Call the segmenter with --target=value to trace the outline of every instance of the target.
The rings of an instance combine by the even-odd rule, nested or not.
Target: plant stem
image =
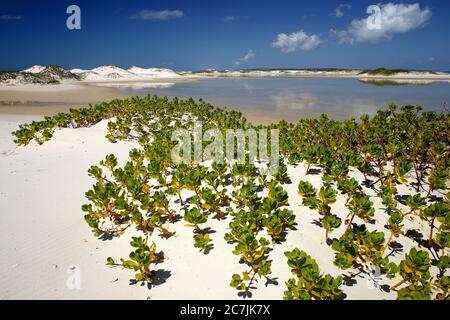
[[[415,210],[416,209],[412,209],[408,212],[401,215],[402,219],[409,215],[413,214]]]
[[[390,290],[394,290],[400,286],[401,285],[403,284],[408,280],[404,279],[395,285],[391,287],[390,286]]]
[[[356,213],[352,213],[351,218],[349,222],[345,232],[344,234],[348,233],[352,225],[352,222]]]
[[[184,206],[184,202],[181,196],[181,190],[179,190],[178,193],[179,198],[180,202],[181,205]]]
[[[432,218],[432,220],[430,226],[429,242],[429,246],[432,247],[433,247],[433,230],[434,226],[435,218]]]
[[[430,185],[429,189],[426,195],[426,199],[427,198],[431,195],[432,190],[432,186]]]
[[[383,254],[384,254],[386,250],[389,246],[389,245],[392,240],[394,236],[394,234],[392,231],[391,234],[383,249]]]

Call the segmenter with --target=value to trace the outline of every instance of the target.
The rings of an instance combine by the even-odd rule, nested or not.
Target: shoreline
[[[226,78],[270,78],[268,77],[276,78],[280,78],[284,77],[289,78],[322,78],[345,79],[359,79],[366,80],[364,79],[377,80],[409,80],[413,81],[428,80],[438,82],[450,82],[450,75],[446,76],[383,76],[373,75],[375,76],[365,75],[350,75],[328,74],[306,74],[292,75],[288,74],[284,75],[272,75],[222,75],[200,76],[196,79],[203,79]]]

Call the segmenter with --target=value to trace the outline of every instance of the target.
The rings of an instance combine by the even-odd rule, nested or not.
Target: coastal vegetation
[[[12,71],[0,71],[0,83],[14,83],[12,84],[18,83],[41,84],[57,84],[60,82],[47,74],[37,74],[24,72]]]
[[[51,85],[60,84],[61,81],[66,80],[79,80],[78,76],[71,72],[64,69],[64,68],[54,65],[49,65],[38,72],[18,71],[0,71],[0,84],[4,83],[8,85],[27,84]]]
[[[256,282],[265,279],[268,284],[273,283],[271,253],[275,247],[280,247],[303,216],[294,214],[293,208],[300,205],[300,213],[310,209],[317,217],[318,228],[324,229],[326,245],[334,252],[334,264],[338,269],[366,273],[370,270],[379,270],[383,281],[398,280],[386,290],[397,292],[397,299],[450,299],[449,258],[450,236],[449,147],[450,115],[446,113],[423,112],[419,106],[409,105],[399,108],[393,105],[371,117],[364,115],[359,119],[336,121],[323,114],[319,119],[303,119],[294,124],[283,121],[265,126],[251,124],[238,112],[217,108],[203,101],[169,99],[165,97],[130,98],[78,109],[22,125],[13,134],[17,145],[24,146],[34,141],[40,145],[51,139],[58,128],[89,127],[103,120],[108,121],[106,138],[113,143],[123,140],[135,140],[139,146],[130,151],[128,161],[120,167],[117,157],[111,153],[87,172],[94,180],[94,185],[86,193],[87,203],[83,205],[84,218],[96,237],[107,239],[123,236],[126,231],[133,232],[129,260],[107,258],[107,265],[135,270],[135,279],[151,286],[153,271],[150,266],[164,260],[164,252],[156,252],[156,246],[148,242],[156,234],[174,242],[173,224],[184,223],[193,230],[193,244],[203,255],[214,249],[209,221],[216,220],[229,225],[224,238],[241,263],[242,273],[229,275],[230,285],[246,297],[251,297]],[[272,175],[265,170],[266,164],[258,161],[242,164],[231,161],[182,164],[174,164],[170,153],[175,145],[171,134],[177,129],[192,130],[195,121],[203,122],[203,131],[217,127],[224,135],[226,129],[278,129],[281,161],[278,171]],[[285,252],[286,262],[295,277],[286,282],[285,299],[344,299],[346,283],[341,275],[322,274],[313,253],[295,249]],[[294,180],[286,166],[302,171],[304,163],[306,177],[297,184],[298,196],[292,200],[286,189]],[[334,206],[338,199],[343,199],[344,206],[339,210]],[[320,185],[314,185],[311,178],[320,174]],[[426,234],[418,234],[417,229],[422,225],[428,230]],[[413,244],[409,250],[401,244],[404,239]],[[373,228],[376,221],[387,221],[385,225]],[[407,188],[412,188],[412,194],[406,194]],[[399,262],[392,258],[402,256]]]

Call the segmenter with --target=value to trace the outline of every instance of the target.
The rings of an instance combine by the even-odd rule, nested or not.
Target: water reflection
[[[305,92],[297,92],[290,90],[284,90],[278,95],[271,96],[271,98],[274,102],[276,107],[279,109],[304,110],[311,109],[320,106],[320,99],[312,94]]]
[[[444,104],[450,102],[450,88],[449,83],[410,83],[399,85],[391,85],[385,82],[363,82],[357,79],[341,78],[306,78],[281,77],[277,78],[232,78],[206,79],[190,82],[176,83],[166,87],[145,87],[127,86],[120,89],[130,95],[146,95],[150,93],[171,97],[202,99],[215,105],[239,110],[252,121],[259,122],[269,122],[283,119],[294,122],[303,117],[319,117],[323,112],[336,119],[358,118],[363,114],[373,114],[392,103],[400,105],[413,104],[422,105],[425,111],[441,111]]]
[[[310,92],[298,92],[291,90],[283,90],[283,92],[279,95],[270,96],[274,102],[277,109],[283,112],[291,113],[295,111],[309,117],[316,117],[321,114],[325,113],[334,118],[339,119],[346,119],[352,117],[358,117],[362,114],[374,115],[380,106],[375,99],[354,97],[338,97],[324,96],[320,98]]]
[[[247,93],[251,95],[251,93],[252,95],[254,91],[254,87],[251,84],[247,82],[243,82],[242,85],[242,86]]]
[[[358,79],[361,83],[378,86],[382,87],[387,86],[393,86],[414,85],[430,85],[436,82],[432,80],[406,80],[392,79],[394,80],[388,79]]]

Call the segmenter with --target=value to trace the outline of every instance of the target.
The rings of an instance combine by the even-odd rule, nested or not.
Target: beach
[[[105,265],[107,256],[122,257],[128,255],[131,232],[118,239],[104,241],[95,238],[84,220],[81,207],[86,201],[84,194],[94,182],[87,174],[88,167],[98,163],[106,154],[115,153],[121,166],[126,161],[129,150],[137,146],[136,142],[120,142],[113,144],[105,139],[107,120],[88,128],[66,129],[57,130],[53,139],[40,146],[33,142],[28,147],[15,147],[10,134],[19,124],[42,118],[29,115],[0,115],[0,206],[1,210],[0,221],[1,262],[0,269],[0,299],[221,299],[243,299],[229,284],[231,274],[240,272],[243,266],[238,263],[239,257],[232,254],[233,246],[223,240],[229,221],[209,220],[206,225],[216,232],[210,235],[215,248],[205,255],[192,246],[192,230],[182,221],[170,226],[177,234],[169,239],[163,239],[155,233],[151,238],[168,258],[163,263],[156,265],[155,285],[149,290],[146,286],[129,285],[134,273],[120,268],[110,268]],[[306,166],[288,166],[288,172],[293,182],[284,186],[289,195],[289,207],[296,216],[296,230],[289,231],[286,240],[278,245],[274,245],[269,257],[272,262],[272,282],[268,283],[263,279],[258,282],[255,290],[251,290],[253,299],[282,299],[285,283],[292,275],[283,252],[297,248],[307,251],[318,263],[322,272],[336,276],[340,275],[349,276],[349,284],[343,288],[347,299],[395,299],[395,292],[385,293],[385,286],[394,284],[397,280],[389,280],[382,276],[383,288],[376,288],[367,273],[351,277],[353,270],[343,271],[333,265],[334,252],[324,241],[324,231],[315,223],[319,214],[301,204],[301,198],[297,192],[298,181],[305,178]],[[370,230],[382,228],[388,217],[383,211],[379,198],[373,197],[376,210],[375,223],[369,225]],[[414,244],[412,240],[403,237],[400,241],[404,247],[402,252],[393,254],[390,259],[398,263]],[[80,272],[80,289],[70,289],[67,283],[74,265]],[[336,203],[331,205],[333,212],[345,212],[345,197],[339,194]],[[314,174],[306,177],[314,186],[321,187],[321,174]],[[403,186],[399,188],[399,194],[414,194],[412,188]],[[353,171],[350,175],[361,181],[362,175]],[[344,225],[332,233],[337,235],[343,232]],[[422,224],[420,232],[427,235],[427,227]],[[406,225],[413,224],[417,226],[417,221],[406,221]],[[367,188],[367,195],[374,196],[374,192]]]

